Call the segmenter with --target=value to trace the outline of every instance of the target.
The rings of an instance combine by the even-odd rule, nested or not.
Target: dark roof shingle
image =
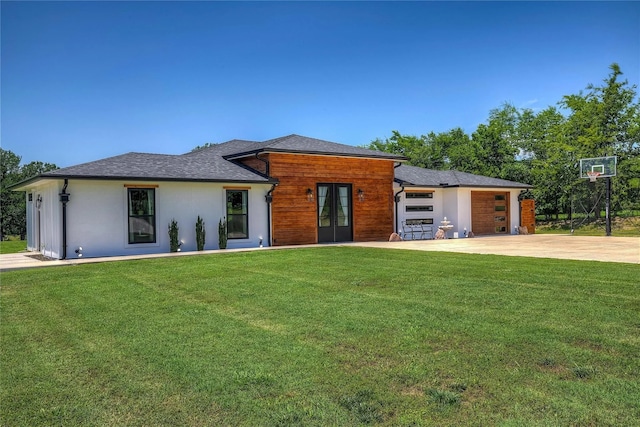
[[[174,155],[167,155],[144,153],[128,153],[117,156],[77,165],[45,173],[39,176],[46,178],[92,178],[117,179],[193,181],[267,182],[267,178],[234,163],[225,160],[219,155],[204,156]]]
[[[258,152],[273,152],[296,153],[356,157],[386,159],[400,161],[407,160],[406,157],[394,154],[353,146],[307,137],[293,134],[287,136],[245,146],[245,150],[236,153],[232,153],[226,158],[237,158]]]
[[[482,187],[505,188],[521,188],[523,189],[532,188],[532,186],[522,183],[463,172],[451,170],[446,171],[426,169],[418,167],[406,165],[402,165],[395,169],[395,180],[409,186],[432,187]]]

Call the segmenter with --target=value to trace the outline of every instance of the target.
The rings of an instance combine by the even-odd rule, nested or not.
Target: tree
[[[449,169],[472,173],[477,173],[481,167],[478,156],[480,151],[480,147],[477,141],[473,141],[462,129],[458,127],[447,132],[443,132],[436,134],[430,134],[430,137],[433,141],[435,145],[441,147],[445,163],[443,169]]]
[[[190,151],[193,152],[194,152],[199,150],[217,145],[216,143],[206,142],[208,143],[202,144],[204,145],[199,145],[195,147]]]
[[[618,155],[618,171],[621,172],[613,182],[613,192],[612,205],[614,209],[619,209],[629,204],[630,198],[637,200],[640,190],[635,174],[637,157],[640,152],[640,104],[637,99],[636,85],[630,86],[627,80],[619,80],[623,74],[618,64],[614,63],[610,66],[610,73],[601,86],[587,85],[587,92],[563,97],[559,104],[570,112],[564,127],[564,145],[575,154],[575,159]],[[585,186],[576,186],[578,192],[587,193]],[[598,186],[605,185],[599,181]],[[598,215],[601,209],[596,209]],[[576,168],[575,175],[579,173]]]
[[[20,171],[20,164],[21,158],[12,152],[0,148],[0,166],[1,180],[0,184],[1,188],[0,202],[1,206],[0,213],[0,234],[3,236],[13,234],[21,234],[20,221],[20,210],[22,207],[22,218],[24,218],[25,211],[24,206],[24,194],[14,192],[8,189],[8,187],[20,181],[21,176]]]
[[[416,166],[425,167],[425,161],[428,157],[426,150],[425,137],[420,137],[409,135],[402,135],[398,130],[393,130],[391,137],[384,140],[378,138],[370,143],[366,148],[404,156],[409,159],[409,164]]]
[[[490,112],[488,124],[480,124],[477,129],[472,135],[472,139],[479,145],[479,163],[482,169],[479,173],[486,176],[516,180],[510,174],[513,168],[511,166],[516,160],[516,156],[520,151],[520,142],[517,137],[517,126],[519,118],[519,112],[512,104],[504,104],[501,108],[492,110]]]
[[[440,170],[453,169],[470,172],[474,172],[479,166],[477,158],[478,147],[461,128],[456,128],[447,132],[437,133],[432,132],[419,137],[411,135],[403,135],[397,130],[392,131],[392,136],[384,140],[378,138],[365,147],[371,149],[405,156],[409,159],[407,164],[424,168]]]

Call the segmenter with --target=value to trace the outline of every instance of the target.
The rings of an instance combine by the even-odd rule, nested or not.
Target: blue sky
[[[63,167],[133,151],[180,154],[207,142],[223,142],[230,139],[264,140],[294,133],[357,146],[390,136],[392,130],[418,135],[461,127],[469,134],[487,119],[489,111],[507,102],[540,110],[605,79],[613,62],[617,62],[631,84],[640,83],[640,2],[91,2],[1,2],[1,125],[2,147],[21,156],[24,164],[37,159]]]

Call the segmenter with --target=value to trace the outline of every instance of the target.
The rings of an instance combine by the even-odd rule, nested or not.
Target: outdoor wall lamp
[[[310,188],[308,188],[306,192],[307,198],[308,201],[311,202],[313,201],[313,190]]]
[[[82,247],[78,247],[75,251],[76,255],[77,253],[78,258],[81,258],[83,255],[82,250],[83,252],[83,248]]]
[[[357,194],[360,202],[364,201],[365,197],[365,192],[360,187],[357,191]]]
[[[36,208],[39,209],[40,209],[42,202],[42,196],[40,195],[38,195],[36,199]]]

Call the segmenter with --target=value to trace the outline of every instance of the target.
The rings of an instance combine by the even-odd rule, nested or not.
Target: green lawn
[[[574,232],[572,234],[582,236],[606,236],[606,224],[603,218],[595,222],[582,223],[580,218],[576,219],[573,223],[565,218],[555,221],[546,221],[538,220],[536,223],[536,234],[570,234],[573,226]],[[626,217],[616,217],[612,219],[611,226],[611,235],[618,237],[635,237],[640,236],[640,216],[628,216]]]
[[[640,272],[639,265],[342,247],[321,247],[80,265],[3,273],[0,303],[1,425],[242,425],[247,426],[332,425],[507,425],[634,425],[640,418]]]
[[[0,253],[3,254],[17,253],[26,250],[26,240],[9,240],[7,241],[0,241]]]

